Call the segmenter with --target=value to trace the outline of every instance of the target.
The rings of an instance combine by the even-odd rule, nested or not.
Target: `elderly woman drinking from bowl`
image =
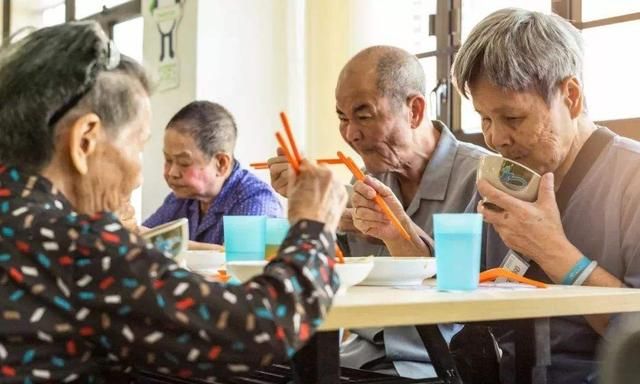
[[[143,222],[144,227],[153,227],[182,217],[189,218],[189,230],[190,248],[203,247],[197,243],[223,244],[222,216],[227,215],[263,215],[273,217],[282,217],[282,208],[272,188],[248,171],[242,168],[233,155],[236,142],[237,130],[235,121],[231,114],[221,105],[206,101],[195,101],[182,108],[169,122],[166,128],[164,139],[164,176],[168,185],[172,190],[159,209]]]
[[[242,285],[220,285],[181,268],[132,232],[127,231],[112,213],[140,182],[140,153],[149,135],[150,104],[148,83],[142,67],[120,54],[95,22],[77,22],[41,29],[1,53],[0,62],[0,233],[0,382],[126,382],[134,369],[144,369],[184,377],[208,378],[229,375],[285,359],[308,339],[327,311],[339,284],[333,269],[334,232],[346,199],[343,187],[333,180],[330,172],[303,161],[300,174],[292,180],[289,216],[292,227],[277,258],[266,267],[263,274]]]

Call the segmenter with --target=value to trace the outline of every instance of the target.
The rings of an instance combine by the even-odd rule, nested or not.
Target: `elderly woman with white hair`
[[[277,257],[266,267],[264,273],[241,285],[225,285],[186,270],[124,227],[113,214],[140,182],[140,153],[150,134],[150,106],[148,81],[142,67],[117,51],[95,22],[78,22],[40,29],[0,55],[0,251],[0,383],[59,382],[130,383],[132,371],[143,369],[183,378],[198,378],[214,380],[287,359],[308,340],[328,310],[338,286],[333,260],[335,230],[346,201],[346,193],[328,171],[303,161],[299,174],[290,182],[289,217],[292,227]]]
[[[489,15],[476,26],[458,52],[451,71],[460,94],[470,98],[482,121],[482,130],[487,144],[504,156],[522,163],[543,175],[536,201],[531,203],[519,200],[500,191],[483,181],[478,183],[479,194],[502,209],[492,209],[477,200],[474,204],[489,225],[485,254],[487,268],[496,267],[506,259],[518,257],[530,264],[526,275],[558,284],[580,284],[605,287],[640,287],[640,143],[615,135],[605,128],[597,126],[587,114],[582,76],[583,68],[583,42],[579,31],[568,22],[558,16],[516,9],[504,9]],[[589,381],[596,370],[596,347],[615,318],[609,315],[555,318],[551,320],[551,364],[547,373],[551,383],[581,383]],[[505,348],[504,364],[510,361],[509,349]]]

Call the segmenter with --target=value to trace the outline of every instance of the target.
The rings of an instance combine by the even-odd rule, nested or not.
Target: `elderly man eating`
[[[404,50],[388,46],[374,46],[359,52],[343,68],[338,79],[335,93],[340,132],[345,142],[361,156],[368,174],[366,183],[355,183],[352,204],[341,221],[340,229],[346,236],[351,255],[430,255],[429,243],[432,232],[432,214],[442,212],[463,212],[474,194],[477,162],[486,151],[478,147],[457,141],[451,132],[442,122],[429,120],[427,113],[425,74],[417,58]],[[385,329],[353,330],[358,337],[345,345],[342,352],[342,364],[349,367],[363,368],[415,378],[431,377],[435,374],[428,355],[415,327],[394,327]],[[375,192],[371,185],[377,186],[379,192],[391,206],[411,236],[411,241],[404,240],[371,200]],[[289,170],[284,157],[269,159],[272,184],[278,192],[285,194]],[[449,325],[441,327],[446,339],[450,339],[459,327]]]

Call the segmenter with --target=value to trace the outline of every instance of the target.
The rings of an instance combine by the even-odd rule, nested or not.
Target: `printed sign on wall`
[[[176,52],[176,47],[178,26],[182,16],[182,9],[184,0],[152,0],[150,3],[150,11],[155,21],[160,38],[160,53],[157,68],[158,90],[162,91],[178,87],[180,83],[179,68],[179,61]]]

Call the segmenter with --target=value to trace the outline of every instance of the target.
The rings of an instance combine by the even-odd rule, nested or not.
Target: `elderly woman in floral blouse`
[[[285,359],[308,339],[328,309],[339,282],[333,270],[334,231],[347,196],[328,171],[303,162],[300,173],[292,182],[289,204],[291,230],[277,258],[260,275],[244,285],[221,285],[184,270],[126,229],[110,211],[118,209],[140,181],[140,152],[149,135],[150,102],[148,84],[142,67],[116,51],[96,23],[78,22],[42,29],[2,52],[0,59],[0,269],[0,382],[125,382],[131,369],[145,369],[182,377],[212,378],[226,376]]]

